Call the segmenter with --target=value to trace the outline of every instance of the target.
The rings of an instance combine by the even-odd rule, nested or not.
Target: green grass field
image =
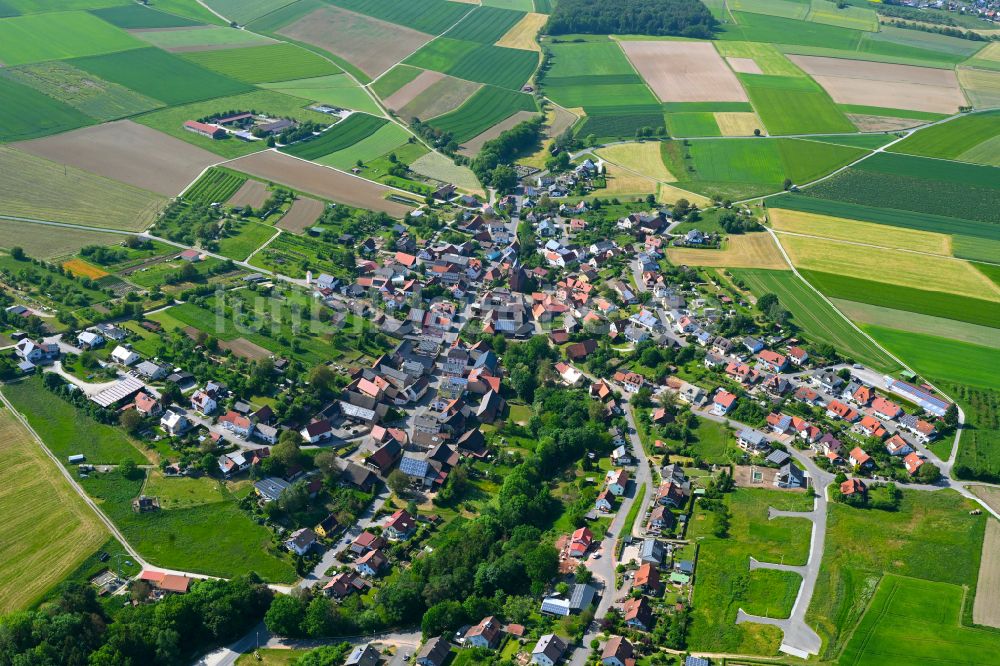
[[[266,83],[318,77],[338,74],[342,70],[328,60],[308,50],[292,44],[285,43],[234,49],[204,51],[184,54],[184,58],[199,65],[228,77],[248,83]]]
[[[690,113],[682,112],[680,113],[667,113],[666,118],[667,129],[671,137],[721,136],[721,132],[713,114],[709,112],[696,112]]]
[[[995,167],[1000,165],[1000,152],[996,148],[996,137],[1000,136],[1000,110],[964,116],[954,120],[919,131],[891,148],[892,152],[945,159],[955,159],[976,162]],[[988,150],[977,151],[981,144],[987,144]]]
[[[181,58],[155,48],[146,48],[126,52],[75,59],[72,64],[95,75],[133,90],[143,95],[174,105],[237,94],[252,89],[249,85],[223,76],[200,67]]]
[[[805,20],[811,8],[808,3],[794,0],[734,0],[728,4],[732,11],[756,13],[793,19]]]
[[[874,32],[880,29],[876,12],[871,8],[848,5],[841,7],[826,0],[812,0],[808,20],[812,22],[858,30]]]
[[[943,383],[941,388],[961,406],[966,417],[966,421],[955,463],[955,473],[960,479],[978,479],[993,483],[1000,481],[1000,392],[982,389],[956,384]]]
[[[98,78],[63,61],[49,61],[0,70],[0,75],[33,88],[48,96],[51,104],[65,103],[89,117],[102,122],[130,116],[160,107],[162,103],[121,86]],[[59,116],[50,109],[41,109],[33,122],[55,119]],[[32,106],[33,102],[26,100],[21,110],[25,112]]]
[[[699,419],[697,428],[694,433],[697,440],[691,445],[699,456],[707,462],[714,464],[727,464],[729,459],[727,454],[734,444],[732,432],[723,424],[705,419]]]
[[[243,261],[253,252],[274,235],[276,231],[273,227],[253,221],[247,220],[239,223],[224,238],[220,239],[218,253],[239,261]]]
[[[95,475],[80,481],[88,493],[99,501],[103,510],[122,531],[126,538],[149,561],[160,566],[224,577],[231,577],[254,571],[266,579],[278,583],[292,583],[296,576],[291,564],[274,550],[269,529],[257,524],[237,507],[235,499],[227,493],[216,502],[137,514],[131,509],[131,500],[139,495],[144,479],[124,479],[116,472]]]
[[[158,30],[142,31],[133,33],[142,40],[159,48],[167,50],[186,50],[195,51],[211,49],[237,48],[262,45],[272,43],[271,39],[251,32],[229,28],[197,26],[189,29]]]
[[[0,97],[5,101],[0,106],[0,141],[15,141],[36,138],[77,128],[94,123],[94,119],[74,108],[19,82],[0,76]]]
[[[774,627],[752,624],[735,624],[737,610],[741,607],[748,612],[787,618],[801,580],[796,574],[749,572],[749,558],[796,565],[806,563],[811,529],[807,520],[792,518],[768,520],[768,507],[789,510],[812,510],[812,500],[804,495],[771,490],[742,488],[726,496],[724,501],[731,513],[729,536],[725,538],[714,537],[713,528],[716,518],[711,512],[697,508],[688,528],[688,539],[699,544],[693,602],[692,622],[688,638],[689,649],[764,655],[776,654],[782,632]]]
[[[258,18],[281,8],[290,3],[286,0],[209,0],[205,3],[214,10],[228,19],[233,20],[242,25],[246,24]]]
[[[183,193],[183,198],[187,200],[202,203],[226,202],[249,179],[245,176],[228,170],[212,167],[207,171]]]
[[[854,132],[855,128],[834,103],[830,96],[817,84],[807,77],[783,77],[740,73],[739,77],[758,115],[771,135],[792,134]]]
[[[327,76],[259,84],[260,87],[307,100],[311,102],[356,110],[375,115],[382,115],[382,111],[368,93],[345,73]]]
[[[55,59],[71,58],[116,52],[139,48],[143,43],[125,32],[87,12],[70,11],[36,14],[0,19],[0,61],[9,66]]]
[[[751,269],[731,269],[732,275],[743,282],[757,297],[769,292],[777,295],[780,303],[792,314],[792,323],[801,329],[810,342],[831,344],[844,355],[887,372],[899,369],[899,365],[846,321],[829,305],[790,271],[757,270]]]
[[[149,0],[149,7],[165,12],[191,19],[203,24],[226,25],[228,24],[203,6],[196,0]]]
[[[995,348],[1000,348],[1000,334],[997,329],[955,320],[861,303],[836,299],[834,305],[856,323],[873,325],[896,330],[900,332],[905,331]]]
[[[406,130],[394,123],[385,123],[373,133],[349,147],[314,160],[321,164],[332,166],[345,170],[350,170],[359,160],[364,163],[368,162],[404,145],[411,136]]]
[[[380,77],[371,85],[371,89],[381,98],[385,98],[390,96],[401,88],[415,79],[422,71],[418,68],[406,65],[397,65],[385,73]]]
[[[934,121],[947,117],[946,115],[932,112],[921,111],[905,109],[900,109],[863,105],[839,104],[837,105],[843,112],[853,114],[892,117],[928,121]]]
[[[389,121],[384,118],[380,118],[366,114],[356,113],[343,120],[318,136],[311,139],[282,148],[282,152],[305,159],[313,160],[335,152],[343,150],[370,136]]]
[[[925,663],[952,662],[958,654],[962,664],[989,664],[1000,650],[1000,632],[962,626],[961,618],[965,594],[960,586],[886,574],[881,581],[870,605],[838,661],[843,666],[880,666],[886,664],[908,664],[918,660]]]
[[[977,506],[949,489],[935,492],[905,491],[898,511],[890,512],[852,508],[836,502],[830,506],[825,548],[817,584],[807,616],[807,623],[818,631],[824,642],[820,659],[835,659],[874,596],[880,578],[886,573],[975,588],[978,574],[986,515],[972,516],[967,512]]]
[[[64,400],[44,388],[39,378],[31,378],[23,381],[6,385],[4,389],[5,395],[26,418],[53,453],[64,465],[69,466],[67,459],[69,455],[84,454],[88,464],[116,464],[124,460],[132,460],[140,464],[148,463],[146,458],[120,429],[99,423]]]
[[[463,79],[515,90],[519,90],[532,74],[539,63],[539,54],[535,52],[495,46],[491,44],[477,44],[474,48],[468,49],[459,59],[451,61],[444,69],[426,67]],[[421,66],[420,50],[407,63]],[[439,42],[456,42],[457,40],[443,39],[429,43],[431,47]],[[463,45],[474,42],[459,42]]]
[[[524,15],[521,11],[488,6],[483,6],[471,12],[448,32],[448,38],[470,41],[486,44],[493,44],[503,37]]]
[[[795,65],[783,54],[771,44],[753,42],[719,41],[714,44],[722,57],[750,58],[761,68],[761,74],[779,76],[805,76],[804,72]],[[804,6],[804,2],[797,5]]]
[[[123,5],[92,10],[91,13],[119,28],[126,29],[149,29],[156,28],[189,27],[199,25],[199,23],[191,19],[136,4]]]
[[[4,407],[0,407],[0,452],[5,463],[0,469],[0,483],[5,490],[0,497],[0,516],[7,536],[0,543],[0,612],[6,613],[30,607],[77,567],[107,539],[108,532],[96,515],[72,489],[57,467],[45,454],[21,423]]]
[[[1000,306],[994,302],[935,291],[921,290],[874,281],[808,270],[800,270],[803,276],[814,286],[829,297],[860,302],[956,320],[1000,329]]]
[[[451,132],[457,142],[461,143],[476,136],[492,126],[519,111],[536,111],[537,109],[533,98],[529,95],[493,86],[484,86],[455,111],[436,118],[428,123],[432,126],[443,131]]]
[[[865,32],[787,18],[744,12],[733,12],[738,24],[724,24],[718,38],[727,41],[757,42],[775,44],[790,44],[848,50],[852,51],[857,49]]]
[[[891,135],[877,134],[855,134],[850,135],[813,136],[806,140],[859,148],[870,149],[875,149],[880,147],[896,138]]]
[[[864,330],[920,374],[956,383],[996,390],[1000,390],[1000,380],[994,370],[1000,366],[1000,349],[929,335],[892,329],[874,325],[863,325]]]
[[[4,219],[0,219],[0,247],[8,250],[15,245],[22,247],[29,256],[45,260],[73,255],[86,245],[112,245],[120,242],[123,237],[112,234],[76,230],[71,234],[67,234],[63,228]]]
[[[467,13],[474,8],[471,5],[441,0],[408,0],[404,3],[386,2],[379,0],[330,0],[334,5],[401,25],[429,34],[438,35],[456,23]]]

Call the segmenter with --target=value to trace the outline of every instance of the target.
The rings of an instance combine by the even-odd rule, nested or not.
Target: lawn
[[[102,509],[121,530],[128,541],[151,563],[165,567],[223,577],[233,577],[253,571],[270,581],[278,583],[292,583],[296,576],[291,564],[275,550],[270,530],[257,524],[237,507],[235,498],[227,493],[218,501],[190,506],[135,514],[130,501],[142,491],[143,479],[125,479],[117,471],[91,476],[80,481],[87,492],[98,501]]]
[[[692,619],[688,642],[689,649],[764,655],[776,654],[781,635],[780,630],[766,625],[734,623],[740,607],[748,612],[786,618],[791,610],[800,580],[797,575],[775,572],[749,571],[750,557],[765,561],[797,565],[806,564],[811,530],[809,521],[797,518],[768,519],[768,508],[808,511],[812,509],[812,499],[802,494],[763,489],[741,489],[725,496],[724,503],[731,513],[728,537],[720,538],[713,534],[716,516],[698,505],[689,527],[688,538],[698,545]]]
[[[116,464],[124,460],[131,460],[142,465],[149,462],[132,441],[118,428],[102,424],[45,388],[40,378],[34,377],[4,386],[4,393],[17,410],[23,414],[37,433],[63,465],[70,466],[66,459],[71,455],[84,454],[88,464]]]
[[[5,101],[0,107],[0,141],[16,141],[30,139],[66,131],[95,123],[94,119],[74,108],[33,88],[0,75],[0,97]]]
[[[519,111],[536,111],[537,108],[533,98],[529,95],[493,86],[484,86],[456,110],[432,120],[429,124],[439,130],[452,133],[455,140],[459,143],[465,142]]]
[[[791,77],[748,74],[738,75],[758,115],[770,134],[774,135],[789,134],[855,132],[855,128],[824,90],[811,79],[804,77]]]
[[[383,126],[389,122],[386,118],[377,117],[361,113],[355,113],[346,118],[316,137],[284,147],[281,151],[304,159],[313,160],[347,148],[372,135]]]
[[[829,304],[790,271],[777,271],[744,269],[730,271],[733,277],[741,281],[758,297],[766,293],[772,293],[778,296],[779,302],[792,314],[792,323],[803,331],[810,343],[831,343],[841,354],[887,372],[899,369],[899,365],[873,344],[870,340],[836,312]]]
[[[345,73],[319,77],[260,84],[260,87],[307,100],[312,102],[355,110],[381,116],[382,111],[366,90],[361,87]]]
[[[727,453],[732,447],[734,441],[730,430],[723,424],[705,419],[699,419],[697,428],[694,433],[695,439],[691,446],[701,459],[711,464],[727,464],[729,459]]]
[[[79,11],[69,11],[29,15],[0,19],[0,61],[9,66],[41,61],[103,54],[139,48],[143,43],[125,32],[87,12]]]
[[[234,49],[204,51],[184,54],[184,58],[201,66],[236,80],[248,83],[266,83],[319,77],[342,73],[340,68],[313,52],[293,44],[283,43]]]
[[[823,638],[822,659],[832,659],[837,656],[874,595],[879,580],[887,573],[962,586],[976,587],[986,515],[970,516],[968,511],[978,506],[950,490],[933,491],[904,491],[899,511],[887,512],[853,508],[837,503],[830,504],[825,548],[816,588],[806,620]]]
[[[207,476],[193,477],[167,477],[157,470],[149,472],[142,493],[158,498],[161,508],[167,509],[186,508],[223,501],[225,497],[225,486],[218,481]]]
[[[872,666],[876,665],[945,662],[975,665],[992,663],[1000,649],[1000,632],[963,626],[961,620],[964,597],[963,589],[955,585],[887,574],[881,580],[870,605],[847,645],[838,663],[846,666]]]
[[[117,83],[149,97],[174,105],[237,94],[252,89],[249,85],[215,73],[162,50],[153,47],[125,52],[74,59],[72,64],[106,80]]]
[[[152,222],[164,201],[159,195],[84,171],[50,161],[0,145],[0,171],[5,175],[0,180],[0,214],[36,219],[65,222],[96,227],[137,231],[144,229]]]
[[[107,530],[95,514],[72,489],[57,467],[9,410],[0,405],[0,455],[5,463],[0,467],[0,485],[4,490],[0,497],[0,519],[4,526],[5,538],[0,541],[0,612],[7,613],[30,607],[79,565],[107,539]]]
[[[1000,151],[996,145],[996,137],[1000,136],[1000,110],[963,116],[951,121],[924,129],[917,132],[891,147],[892,152],[946,159],[955,159],[971,161],[993,166],[1000,166]],[[992,148],[987,153],[975,150],[983,143]],[[962,158],[968,154],[975,159]]]
[[[1000,365],[1000,349],[924,334],[904,331],[873,325],[863,325],[864,330],[880,343],[920,374],[925,376],[987,389],[1000,390],[1000,380],[995,371]]]
[[[238,261],[243,261],[258,248],[275,235],[276,231],[273,227],[250,220],[246,220],[239,223],[220,240],[218,253]]]

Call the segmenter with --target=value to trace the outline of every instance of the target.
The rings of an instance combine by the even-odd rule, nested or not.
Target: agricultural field
[[[128,120],[123,120],[18,144],[19,149],[37,156],[74,167],[166,196],[173,196],[179,193],[207,167],[219,160],[215,155],[147,127]]]
[[[836,240],[874,245],[890,249],[902,249],[951,257],[951,237],[945,234],[895,227],[805,212],[775,208],[769,208],[769,221],[771,226],[778,231]]]
[[[714,44],[720,55],[726,58],[732,68],[738,72],[770,75],[775,76],[804,76],[804,73],[773,45],[764,43],[729,41],[719,41]],[[756,71],[743,71],[750,68],[745,61],[751,61]],[[734,63],[735,59],[743,62]]]
[[[742,282],[757,297],[770,292],[778,296],[779,302],[792,314],[792,323],[803,331],[810,342],[830,344],[849,357],[887,372],[898,370],[899,365],[840,315],[818,294],[790,271],[741,269],[729,271],[734,278]]]
[[[116,234],[76,229],[68,234],[64,228],[6,219],[0,219],[0,247],[7,250],[16,245],[22,248],[28,256],[45,260],[76,254],[83,247],[89,245],[110,245],[120,242],[124,236]]]
[[[404,145],[411,136],[405,129],[394,123],[388,122],[382,124],[372,133],[348,147],[314,160],[321,164],[332,166],[344,170],[350,170],[358,161],[367,162],[386,154],[394,149]]]
[[[740,78],[758,115],[770,134],[840,133],[855,132],[855,128],[834,103],[828,94],[816,83],[805,77],[793,77],[740,74]]]
[[[975,589],[986,517],[969,515],[969,511],[978,505],[950,490],[927,492],[904,490],[899,510],[891,512],[852,508],[840,503],[831,503],[824,552],[817,584],[806,620],[823,638],[822,660],[836,658],[871,601],[885,573]],[[872,520],[877,520],[878,530],[872,530]],[[866,534],[866,538],[859,539],[858,534]]]
[[[501,38],[496,42],[497,46],[524,50],[537,51],[541,50],[537,40],[537,35],[546,22],[548,17],[544,14],[534,13],[528,13]]]
[[[313,160],[347,148],[370,136],[390,121],[386,119],[360,113],[354,113],[316,137],[281,148],[282,152],[304,159]]]
[[[134,187],[85,171],[40,158],[5,146],[0,146],[0,172],[4,172],[4,178],[0,179],[0,213],[7,215],[105,228],[139,231],[145,229],[154,219],[166,199],[152,192]]]
[[[149,0],[148,7],[164,12],[183,17],[205,24],[227,25],[227,22],[223,21],[203,6],[196,0]]]
[[[118,428],[99,423],[44,387],[40,378],[35,377],[4,386],[4,393],[18,411],[25,416],[35,431],[61,463],[68,466],[67,458],[71,455],[84,454],[88,464],[117,464],[123,460],[132,460],[139,464],[145,464],[149,462],[133,442]]]
[[[659,142],[644,142],[642,143],[627,143],[612,145],[595,150],[597,156],[628,169],[659,181],[671,182],[677,180],[666,167],[661,156]]]
[[[422,70],[404,65],[401,65],[391,71],[400,73],[407,76],[408,80],[389,95],[383,97],[384,103],[387,107],[393,110],[400,110],[436,83],[444,79],[445,75],[439,72],[428,70]],[[409,78],[410,72],[416,72],[415,76]]]
[[[248,83],[268,83],[298,79],[305,79],[338,74],[342,71],[329,61],[310,51],[292,44],[283,43],[243,48],[205,51],[186,54],[185,59],[230,78]]]
[[[810,10],[810,3],[791,0],[734,0],[726,4],[734,11],[755,13],[794,19],[805,20]]]
[[[595,190],[595,193],[601,196],[614,197],[643,197],[650,194],[656,194],[658,190],[657,182],[647,177],[638,175],[632,172],[612,164],[607,164],[605,177],[606,185],[604,189]]]
[[[815,287],[828,297],[859,302],[956,320],[993,328],[1000,328],[1000,307],[996,302],[962,296],[942,291],[934,291],[851,277],[843,275],[802,269],[800,273]]]
[[[1000,350],[994,345],[989,347],[936,336],[897,330],[865,323],[862,328],[882,345],[922,375],[969,386],[996,390],[1000,390],[1000,382],[994,370],[1000,363]]]
[[[753,135],[758,131],[763,131],[763,125],[758,117],[755,113],[739,112],[717,112],[713,114],[722,136],[749,136]]]
[[[190,52],[223,49],[234,49],[275,43],[275,41],[267,37],[246,31],[214,26],[198,26],[190,28],[182,28],[167,30],[156,29],[131,31],[133,35],[152,45],[170,52]]]
[[[938,317],[839,299],[833,299],[834,305],[850,319],[861,325],[871,325],[954,340],[987,347],[1000,348],[1000,332],[994,328]]]
[[[485,44],[493,44],[502,39],[525,16],[522,12],[490,6],[483,6],[470,12],[452,28],[448,32],[448,38],[452,39],[470,41]]]
[[[805,71],[828,92],[837,104],[870,105],[939,113],[952,113],[967,104],[954,71],[933,68],[808,56],[793,56],[789,58]]]
[[[0,612],[7,613],[30,607],[92,554],[108,537],[107,531],[96,515],[71,488],[59,469],[44,453],[38,443],[5,406],[0,411],[0,453],[4,461],[0,476],[4,492],[0,497],[0,518],[3,522],[7,536],[0,545]]]
[[[450,66],[442,71],[458,78],[506,88],[519,91],[532,75],[539,62],[539,54],[535,52],[501,47],[490,44],[480,44]]]
[[[144,45],[140,40],[89,13],[80,11],[68,11],[26,15],[0,19],[0,61],[9,66],[58,59],[97,55],[136,49]]]
[[[161,102],[141,95],[122,86],[102,80],[62,61],[51,61],[0,70],[0,74],[40,92],[55,100],[69,105],[85,115],[102,122],[130,116],[162,106]],[[45,124],[58,116],[50,111],[35,109]],[[30,103],[21,111],[30,111]]]
[[[860,279],[874,279],[901,287],[924,289],[1000,302],[1000,288],[968,262],[926,254],[918,254],[824,239],[781,234],[778,238],[794,264],[799,268],[828,273],[835,273]]]
[[[962,116],[954,120],[919,131],[891,147],[889,151],[921,156],[972,162],[996,167],[1000,165],[1000,111],[989,112]]]
[[[410,167],[413,171],[425,177],[444,182],[451,183],[464,190],[475,193],[481,192],[482,186],[468,167],[456,165],[452,160],[436,152],[430,152],[411,163]]]
[[[533,111],[519,111],[481,133],[463,143],[460,153],[465,155],[471,159],[478,155],[483,146],[489,141],[496,138],[506,131],[511,129],[521,123],[531,120],[537,116],[537,113]]]
[[[226,170],[212,167],[203,174],[199,179],[182,193],[185,200],[208,204],[228,201],[247,182],[247,178],[243,175]]]
[[[150,47],[125,52],[74,59],[71,64],[104,79],[121,85],[138,93],[171,105],[182,104],[245,92],[251,89],[250,85],[215,73],[187,61],[180,57],[155,48]]]
[[[877,14],[873,9],[849,5],[842,7],[836,5],[825,0],[811,0],[810,7],[807,20],[812,22],[871,32],[878,32],[879,26]]]
[[[721,250],[681,248],[667,248],[666,254],[671,263],[676,265],[745,268],[765,268],[781,270],[789,268],[770,235],[762,232],[748,234],[730,235]]]
[[[265,184],[259,181],[250,179],[245,181],[241,187],[227,200],[227,204],[231,206],[238,207],[250,206],[253,208],[261,208],[270,196],[269,190]],[[240,177],[246,177],[242,174],[239,174]]]
[[[971,103],[978,108],[994,107],[1000,105],[1000,71],[991,71],[975,69],[959,68],[957,71],[958,77]]]
[[[332,106],[346,108],[375,115],[381,115],[382,111],[365,89],[361,87],[345,73],[327,76],[259,84],[259,87],[313,102]]]
[[[387,3],[380,0],[331,0],[332,3],[341,7],[400,25],[411,27],[416,30],[437,36],[456,23],[473,8],[472,6],[443,0],[409,0],[404,3]]]
[[[705,101],[734,102],[747,101],[747,96],[739,81],[709,42],[640,41],[626,40],[619,43],[631,63],[662,102],[700,102]]]
[[[290,208],[276,225],[280,228],[295,233],[301,233],[313,226],[325,208],[325,204],[320,201],[306,197],[297,197]]]
[[[238,261],[243,261],[277,233],[273,227],[250,220],[244,220],[234,224],[219,241],[218,254],[231,258]]]
[[[679,138],[684,137],[702,137],[721,136],[722,132],[713,113],[707,112],[697,112],[693,113],[671,113],[666,115],[667,130],[670,136]]]
[[[95,120],[80,111],[32,88],[0,74],[0,95],[5,102],[0,108],[0,141],[13,141],[29,139],[65,131],[92,124]]]
[[[460,143],[467,141],[519,111],[537,112],[534,99],[529,95],[493,86],[484,86],[463,104],[451,113],[436,118],[428,124],[440,130],[452,133],[455,140]]]
[[[227,166],[268,181],[283,184],[295,190],[349,206],[383,212],[400,218],[415,207],[387,197],[391,195],[400,195],[395,190],[322,166],[273,151],[266,151],[231,161]]]
[[[372,91],[382,99],[387,99],[422,74],[423,70],[403,64],[394,67],[386,72],[371,84]]]
[[[150,6],[142,6],[135,4],[129,4],[92,10],[90,13],[115,26],[126,30],[147,29],[177,28],[198,26],[199,22],[176,14],[154,9]],[[157,8],[162,3],[156,2]]]
[[[768,508],[809,511],[813,502],[807,495],[770,490],[741,488],[725,496],[724,503],[731,513],[728,537],[720,538],[713,534],[714,514],[700,507],[695,511],[688,529],[689,539],[698,541],[697,578],[694,588],[692,622],[688,640],[689,649],[732,652],[743,654],[776,654],[781,636],[779,629],[765,625],[735,623],[738,608],[743,608],[746,612],[788,617],[801,579],[795,574],[773,576],[771,572],[749,571],[749,558],[793,565],[804,564],[808,557],[810,523],[804,519],[790,518],[768,520]]]
[[[212,9],[228,19],[235,21],[240,24],[244,25],[262,16],[272,12],[288,4],[288,0],[208,0],[207,5]]]
[[[279,29],[278,34],[319,48],[347,61],[372,78],[376,78],[428,42],[432,36],[413,29],[397,25],[332,6],[324,6]]]

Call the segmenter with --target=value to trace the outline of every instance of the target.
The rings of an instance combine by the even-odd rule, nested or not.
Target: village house
[[[416,655],[416,661],[418,666],[443,666],[450,654],[451,646],[447,639],[442,636],[429,639],[421,648]]]
[[[606,475],[606,481],[607,489],[615,496],[620,497],[624,494],[627,488],[629,479],[629,475],[627,471],[623,469],[609,470]]]
[[[317,542],[317,535],[311,528],[301,528],[291,533],[290,537],[284,542],[287,549],[292,552],[300,556],[306,555]]]
[[[491,649],[496,648],[502,635],[501,625],[498,619],[492,615],[484,618],[476,625],[469,629],[465,636],[466,644],[475,647]]]
[[[912,452],[904,457],[903,460],[904,465],[908,473],[912,476],[916,474],[921,466],[925,463],[924,459],[916,453]]]
[[[606,642],[602,652],[601,659],[602,666],[634,666],[635,663],[633,645],[625,638],[620,636],[612,636]]]
[[[128,367],[131,366],[139,361],[141,357],[131,349],[125,346],[119,345],[112,352],[110,356],[110,360],[120,365]]]
[[[554,634],[547,634],[540,637],[532,650],[531,657],[531,663],[541,666],[553,666],[561,660],[567,648],[567,644],[559,637]]]
[[[410,539],[416,528],[416,521],[406,510],[401,509],[393,513],[385,525],[384,532],[389,539],[395,541]]]
[[[378,650],[370,644],[360,645],[355,647],[344,662],[344,666],[378,666],[380,659],[380,654]]]
[[[766,435],[759,431],[744,426],[737,435],[737,442],[740,448],[750,454],[757,455],[769,449],[770,445]]]
[[[737,401],[737,396],[721,388],[714,396],[713,401],[712,413],[719,416],[726,416]]]
[[[365,589],[366,585],[359,575],[353,571],[336,573],[332,578],[323,588],[325,594],[339,599],[361,591]]]
[[[254,423],[248,418],[234,411],[230,411],[218,418],[218,424],[240,437],[244,438],[248,438],[251,434],[254,428]]]
[[[569,546],[569,553],[572,557],[581,558],[586,555],[593,542],[593,533],[586,527],[581,527],[572,533]]]
[[[914,451],[912,446],[898,434],[893,434],[885,443],[886,449],[889,454],[893,456],[904,456]]]
[[[870,457],[864,450],[859,447],[856,447],[850,452],[848,461],[851,466],[858,469],[863,469],[871,466],[872,462]]]
[[[633,589],[637,589],[646,594],[653,595],[658,595],[661,589],[659,569],[650,563],[644,563],[638,569],[635,574],[633,581]]]
[[[378,576],[381,571],[389,561],[386,555],[380,550],[370,550],[359,558],[355,562],[358,571],[363,575],[370,578]]]
[[[648,631],[652,628],[654,621],[651,608],[645,596],[637,599],[627,599],[624,603],[622,608],[624,621],[627,626],[640,631]]]
[[[842,495],[846,497],[854,495],[864,495],[867,490],[866,486],[861,479],[853,478],[849,478],[840,484],[840,491]]]

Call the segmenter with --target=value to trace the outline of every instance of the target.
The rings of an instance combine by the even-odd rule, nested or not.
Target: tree
[[[134,460],[128,459],[124,459],[119,463],[118,470],[121,475],[125,478],[132,479],[137,475],[138,469],[137,465]]]
[[[265,623],[269,631],[282,636],[302,636],[302,625],[306,614],[307,604],[303,599],[290,595],[277,595],[264,617]]]
[[[135,434],[141,425],[143,420],[141,414],[135,409],[128,409],[120,414],[119,423],[129,434]]]
[[[492,185],[501,193],[508,193],[516,187],[517,183],[517,174],[510,164],[499,164],[492,170],[490,180]]]
[[[287,467],[297,464],[301,456],[300,444],[302,441],[300,434],[295,429],[286,429],[280,436],[278,444],[271,448],[271,456]]]
[[[336,385],[337,375],[328,365],[322,364],[314,367],[309,373],[308,378],[309,385],[322,396],[328,396],[333,394],[336,390]]]
[[[316,467],[322,471],[329,479],[340,475],[341,470],[338,463],[338,456],[333,451],[325,450],[320,452],[315,456],[314,460]]]
[[[409,477],[398,468],[391,472],[387,478],[386,483],[395,495],[399,496],[403,496],[409,486]]]
[[[10,254],[13,259],[19,261],[25,261],[26,257],[25,253],[22,247],[18,246],[15,246],[10,249]]]
[[[956,404],[952,403],[948,407],[943,417],[945,424],[952,427],[956,426],[958,423],[958,409]]]
[[[921,465],[917,472],[917,478],[922,482],[928,484],[933,484],[938,482],[941,477],[941,472],[937,466],[930,462],[925,461],[923,465]]]
[[[793,183],[791,179],[786,177],[783,182],[783,189],[787,191],[788,190],[792,187]]]
[[[421,623],[422,632],[424,637],[436,636],[455,629],[460,626],[468,619],[463,606],[459,602],[450,600],[441,602],[429,608],[425,614]]]

